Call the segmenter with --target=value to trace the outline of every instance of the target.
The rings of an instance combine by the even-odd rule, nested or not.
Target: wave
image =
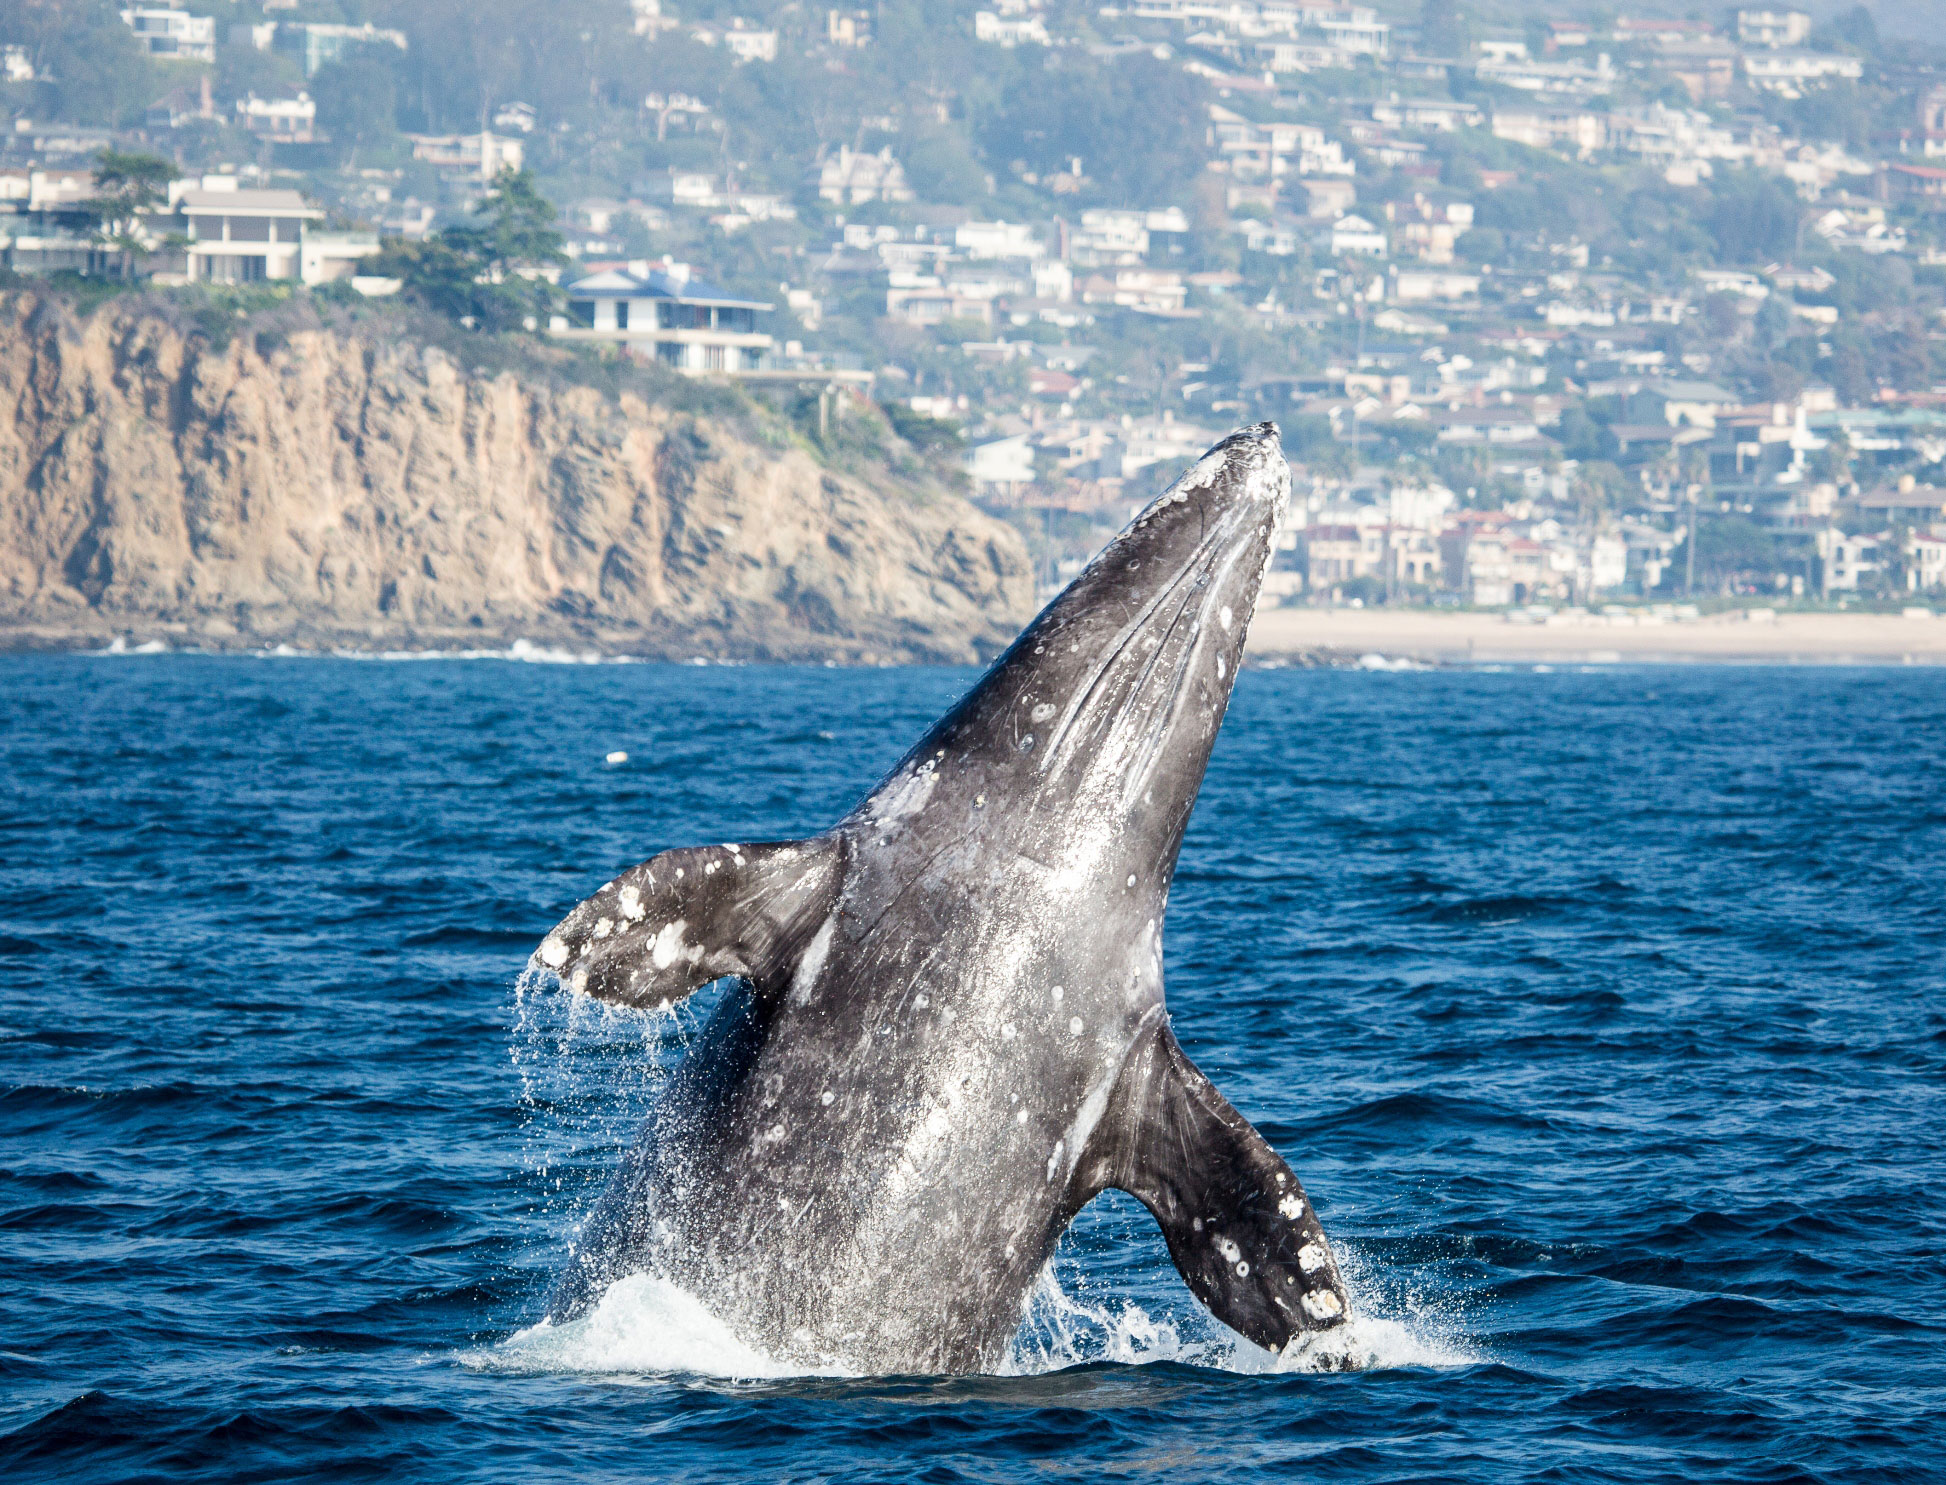
[[[173,646],[159,639],[131,645],[124,636],[117,636],[101,648],[83,652],[92,656],[149,656],[156,655],[239,656],[262,659],[332,659],[387,662],[492,660],[555,665],[608,665],[678,663],[701,666],[741,666],[740,660],[694,655],[685,662],[670,662],[653,657],[572,649],[519,638],[506,647],[365,650],[353,647],[303,648],[286,644],[237,650],[192,646]]]

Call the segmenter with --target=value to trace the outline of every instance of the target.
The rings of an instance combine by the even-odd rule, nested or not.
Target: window
[[[615,305],[615,328],[619,331],[625,331],[629,328],[630,310],[630,302],[625,300],[618,300]]]
[[[663,301],[658,306],[658,320],[661,328],[678,330],[709,329],[709,310],[707,306],[687,304],[675,301]]]
[[[594,301],[577,299],[568,301],[568,317],[570,324],[578,328],[590,329],[594,328]]]
[[[211,282],[232,284],[261,281],[267,277],[267,265],[264,256],[220,254],[206,258],[206,278]]]

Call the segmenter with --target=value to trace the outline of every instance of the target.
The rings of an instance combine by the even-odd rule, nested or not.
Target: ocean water
[[[1946,1450],[1946,673],[1926,670],[1606,669],[1596,672],[1245,672],[1188,837],[1167,924],[1168,1000],[1184,1046],[1299,1170],[1346,1262],[1361,1317],[1337,1348],[1353,1369],[1281,1368],[1221,1330],[1188,1296],[1141,1208],[1110,1196],[1082,1215],[1036,1294],[1004,1375],[966,1379],[789,1376],[675,1291],[628,1280],[577,1326],[534,1328],[571,1233],[700,1017],[606,1012],[515,984],[526,955],[563,910],[618,869],[670,844],[804,833],[835,819],[969,681],[967,673],[130,656],[0,660],[0,1463],[11,1478],[273,1480],[777,1479],[1868,1480],[1939,1478]]]

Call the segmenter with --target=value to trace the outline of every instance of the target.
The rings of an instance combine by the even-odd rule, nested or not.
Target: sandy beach
[[[1354,656],[1370,654],[1435,662],[1589,663],[1712,662],[1946,664],[1946,617],[1831,613],[1721,614],[1682,620],[1635,614],[1622,617],[1556,614],[1537,621],[1488,612],[1280,607],[1260,609],[1253,622],[1248,649],[1261,657],[1321,651]]]

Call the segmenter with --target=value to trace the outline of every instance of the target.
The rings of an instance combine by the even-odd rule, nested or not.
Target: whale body
[[[1165,1013],[1161,933],[1176,857],[1234,681],[1290,482],[1274,424],[1228,436],[1132,521],[852,812],[822,835],[790,842],[716,844],[670,850],[621,875],[580,905],[542,941],[534,962],[577,993],[628,1006],[665,1009],[714,979],[734,979],[586,1225],[549,1308],[555,1321],[584,1313],[616,1278],[647,1271],[681,1285],[748,1342],[780,1358],[879,1373],[965,1373],[999,1365],[1059,1236],[1084,1205],[1111,1186],[1135,1195],[1154,1217],[1189,1288],[1221,1321],[1271,1351],[1346,1320],[1349,1301],[1331,1249],[1299,1178],[1182,1053]]]

